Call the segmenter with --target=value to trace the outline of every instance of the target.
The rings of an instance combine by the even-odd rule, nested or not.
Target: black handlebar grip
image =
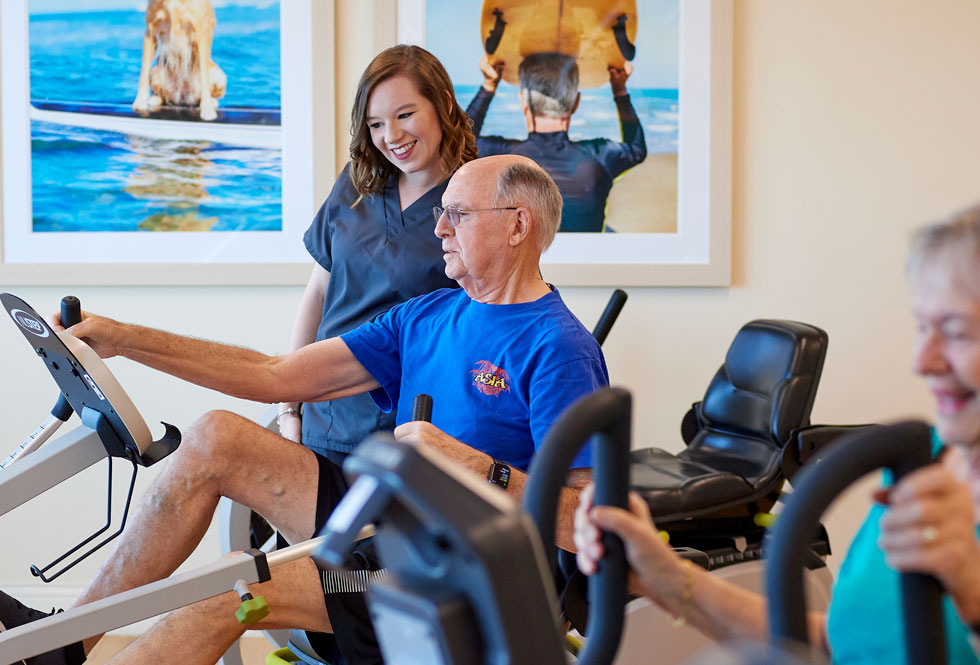
[[[892,425],[862,428],[834,443],[820,452],[819,463],[806,465],[795,480],[791,497],[786,503],[768,543],[765,586],[769,601],[769,617],[770,633],[774,642],[788,640],[809,644],[803,572],[809,542],[823,512],[841,492],[862,476],[881,467],[891,468],[896,479],[931,462],[931,431],[925,423],[910,421]],[[901,578],[907,659],[909,665],[921,665],[947,662],[942,605],[942,587],[935,578],[921,573],[903,573]]]
[[[413,404],[412,416],[411,421],[423,421],[430,422],[432,413],[433,403],[432,397],[426,394],[419,394],[416,396]]]
[[[67,329],[81,321],[81,311],[80,302],[78,298],[74,296],[65,296],[61,301],[60,316],[62,325]],[[62,393],[52,410],[51,414],[63,422],[68,420],[73,412],[73,408]]]
[[[78,298],[74,296],[65,296],[61,301],[61,323],[66,329],[80,322],[81,320],[81,311],[80,302]]]
[[[601,347],[613,325],[618,317],[628,297],[627,293],[621,289],[616,289],[612,294],[608,303],[593,332],[593,335]]]

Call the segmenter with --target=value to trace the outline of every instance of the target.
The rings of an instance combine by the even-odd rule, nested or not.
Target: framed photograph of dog
[[[2,85],[2,233],[0,237],[0,282],[11,284],[75,283],[108,284],[252,284],[302,283],[310,261],[301,239],[316,209],[313,190],[312,0],[147,0],[139,11],[130,0],[5,0],[0,6],[0,81]]]
[[[542,260],[545,279],[560,285],[726,286],[730,284],[731,176],[732,0],[481,0],[398,0],[397,40],[427,47],[446,65],[460,101],[478,123],[481,155],[514,151],[550,163],[566,198],[561,231]],[[624,71],[626,88],[642,137],[627,125],[613,95],[622,93]],[[488,104],[478,105],[481,85],[491,74],[488,68],[502,78]],[[597,162],[603,167],[598,176],[592,174]],[[568,196],[574,186],[581,196]]]

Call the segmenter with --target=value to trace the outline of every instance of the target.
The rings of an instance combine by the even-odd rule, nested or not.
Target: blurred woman
[[[939,462],[907,475],[898,485],[877,492],[877,502],[854,540],[840,571],[828,614],[811,612],[807,621],[814,646],[829,652],[834,663],[905,663],[905,647],[899,572],[916,572],[934,575],[945,588],[944,611],[949,664],[980,664],[980,443],[980,210],[979,206],[919,232],[913,244],[908,269],[919,338],[912,366],[924,378],[937,403],[933,445]],[[633,494],[627,511],[609,507],[592,507],[592,489],[585,491],[575,518],[579,568],[591,575],[603,552],[598,529],[613,531],[623,539],[637,589],[664,609],[715,639],[767,639],[766,600],[682,560],[658,537],[645,501]]]

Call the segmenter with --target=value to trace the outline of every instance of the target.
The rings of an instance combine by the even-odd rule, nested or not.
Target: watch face
[[[511,470],[509,466],[501,462],[495,460],[492,464],[488,476],[488,481],[502,488],[506,489],[508,487]]]

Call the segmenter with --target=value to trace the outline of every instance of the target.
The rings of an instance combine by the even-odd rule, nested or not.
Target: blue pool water
[[[154,139],[33,121],[31,125],[33,231],[129,231],[144,230],[279,231],[282,227],[282,158],[280,149],[242,148],[218,143]],[[145,18],[142,11],[110,11],[30,16],[31,98],[45,100],[132,103],[138,83]],[[227,91],[219,106],[280,107],[279,6],[260,0],[260,6],[228,6],[216,8],[217,21],[212,57],[228,76]]]

